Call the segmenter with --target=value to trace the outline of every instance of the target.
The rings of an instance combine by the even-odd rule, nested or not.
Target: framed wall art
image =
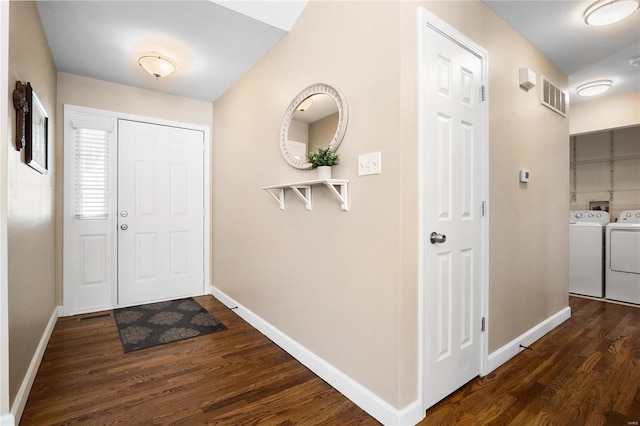
[[[26,132],[25,160],[28,166],[43,174],[47,174],[48,168],[48,117],[42,104],[33,90],[31,84],[27,81],[27,102],[28,108],[26,124]]]

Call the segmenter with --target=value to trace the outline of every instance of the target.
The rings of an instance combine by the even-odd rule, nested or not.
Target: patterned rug
[[[123,349],[125,353],[212,333],[217,331],[226,330],[225,326],[192,298],[161,302],[113,310],[118,327]]]

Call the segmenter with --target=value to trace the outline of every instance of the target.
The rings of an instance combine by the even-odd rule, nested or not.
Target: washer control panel
[[[610,217],[609,213],[605,211],[593,210],[572,210],[570,213],[570,218],[569,223],[572,224],[582,222],[598,223],[604,226],[610,222]]]

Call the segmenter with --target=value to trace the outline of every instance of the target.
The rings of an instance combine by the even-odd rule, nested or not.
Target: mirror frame
[[[309,97],[318,94],[325,94],[330,96],[336,103],[339,115],[337,128],[333,138],[329,145],[336,152],[343,139],[346,130],[348,119],[348,112],[346,100],[343,94],[335,88],[327,84],[321,83],[317,83],[309,86],[304,89],[296,96],[287,109],[282,122],[280,133],[280,149],[286,161],[292,166],[299,169],[307,169],[311,168],[311,164],[305,160],[300,160],[293,157],[288,151],[286,146],[286,142],[289,129],[293,116],[302,102]]]

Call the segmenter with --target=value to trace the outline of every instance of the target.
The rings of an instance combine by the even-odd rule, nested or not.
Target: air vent
[[[543,88],[542,86],[542,98],[541,103],[552,110],[564,117],[566,117],[567,111],[567,96],[566,92],[561,90],[553,83],[548,80],[542,75]]]

